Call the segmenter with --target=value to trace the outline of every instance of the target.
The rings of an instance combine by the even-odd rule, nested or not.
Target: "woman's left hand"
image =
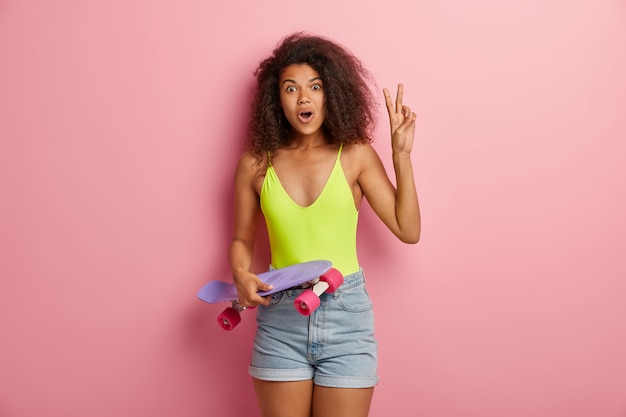
[[[389,91],[385,88],[383,89],[386,105],[390,119],[392,146],[393,152],[401,152],[410,153],[413,145],[415,128],[416,114],[410,110],[410,108],[402,103],[403,97],[403,84],[398,84],[397,94],[394,107]]]

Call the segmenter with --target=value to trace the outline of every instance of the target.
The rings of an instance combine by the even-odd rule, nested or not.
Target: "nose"
[[[297,103],[300,104],[306,104],[310,103],[310,100],[308,96],[305,91],[301,90],[301,92]]]

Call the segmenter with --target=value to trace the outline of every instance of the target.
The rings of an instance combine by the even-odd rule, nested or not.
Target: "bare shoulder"
[[[378,155],[376,151],[373,146],[369,143],[358,143],[354,144],[345,144],[342,153],[346,153],[352,157],[359,159],[364,158],[373,158],[377,159]]]
[[[345,154],[344,169],[347,168],[358,177],[360,174],[369,169],[380,165],[381,163],[380,158],[378,154],[371,144],[368,143],[364,144],[354,144],[344,145],[344,149],[342,152],[342,161]]]
[[[238,161],[237,168],[237,174],[253,174],[260,170],[266,170],[267,161],[264,159],[260,159],[250,151],[244,151],[240,156]]]
[[[239,158],[235,175],[236,184],[240,186],[250,185],[258,192],[267,168],[267,159],[260,159],[250,151],[247,151],[243,152]]]

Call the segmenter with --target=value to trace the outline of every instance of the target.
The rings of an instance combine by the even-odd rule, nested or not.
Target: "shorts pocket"
[[[372,310],[372,303],[364,284],[359,286],[342,291],[339,295],[339,302],[343,310],[350,312],[363,312]]]
[[[283,301],[286,297],[286,291],[282,291],[271,295],[270,303],[269,306],[265,306],[261,305],[258,307],[261,309],[274,309],[281,305]]]

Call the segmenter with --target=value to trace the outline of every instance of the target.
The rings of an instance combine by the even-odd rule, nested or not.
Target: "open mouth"
[[[309,111],[303,111],[298,114],[298,116],[299,120],[304,123],[307,123],[311,121],[313,117],[313,112]]]

